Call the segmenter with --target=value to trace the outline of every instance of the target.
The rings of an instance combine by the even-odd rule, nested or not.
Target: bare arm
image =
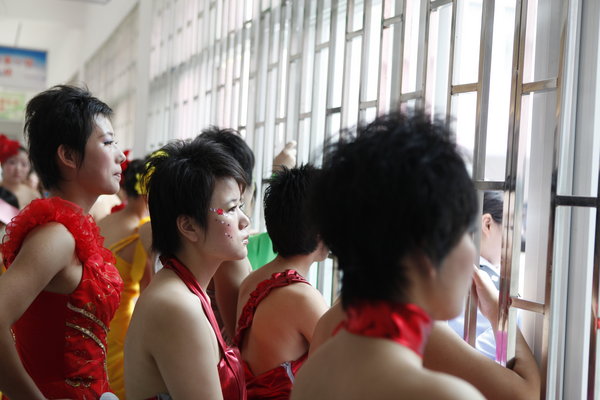
[[[289,309],[296,310],[296,319],[301,333],[309,344],[310,346],[313,340],[315,329],[320,319],[326,312],[328,308],[320,292],[311,286],[303,287],[303,284],[300,288],[304,289],[302,295],[298,299]]]
[[[247,257],[242,260],[230,261],[223,262],[219,267],[213,277],[217,305],[228,336],[231,338],[235,337],[237,306],[237,302],[240,285],[244,279],[248,276],[251,271],[251,267]]]
[[[450,374],[466,380],[482,392],[487,399],[521,399],[526,400],[539,398],[540,388],[539,371],[535,360],[520,332],[517,339],[517,362],[512,370],[504,367],[487,358],[470,346],[459,337],[443,322],[435,323],[425,350],[424,359],[424,366],[433,370]]]
[[[539,369],[534,357],[522,335],[518,331],[516,346],[516,359],[512,369],[506,368],[484,356],[461,339],[444,323],[436,323],[425,350],[424,365],[431,369],[449,373],[464,379],[474,385],[489,399],[527,399],[540,398],[540,378]],[[489,321],[496,333],[498,322],[498,293],[488,274],[474,266],[473,282],[478,295],[480,309]]]
[[[152,356],[155,360],[161,375],[170,395],[174,399],[189,400],[214,399],[219,400],[223,399],[217,367],[219,362],[220,356],[215,334],[207,320],[197,299],[190,301],[190,296],[187,292],[185,296],[174,296],[170,299],[162,302],[160,311],[153,315],[153,320],[149,325],[152,334],[149,343],[149,348]]]
[[[75,246],[74,239],[64,226],[55,223],[51,223],[35,229],[27,236],[15,260],[7,271],[0,279],[0,310],[0,371],[0,387],[3,393],[15,400],[22,399],[46,399],[26,371],[18,356],[10,330],[12,326],[24,313],[41,291],[49,287],[54,291],[68,291],[69,281],[59,274],[72,262]]]
[[[335,302],[322,316],[319,320],[315,328],[310,346],[309,355],[311,355],[324,343],[332,336],[332,333],[339,323],[345,319],[345,314],[339,297]]]
[[[296,141],[292,140],[286,144],[284,148],[276,156],[273,161],[272,170],[274,174],[283,168],[283,167],[287,167],[289,169],[293,168],[296,164],[296,156],[297,152],[296,147]]]

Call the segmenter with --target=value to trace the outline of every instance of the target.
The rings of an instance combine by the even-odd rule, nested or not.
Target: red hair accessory
[[[6,135],[0,133],[0,162],[3,163],[9,158],[13,156],[18,154],[20,146],[20,143],[17,141],[9,139]]]
[[[125,160],[120,164],[122,170],[120,182],[121,186],[124,182],[125,172],[129,166],[130,160],[129,161],[130,150],[126,150],[123,152],[125,156]]]

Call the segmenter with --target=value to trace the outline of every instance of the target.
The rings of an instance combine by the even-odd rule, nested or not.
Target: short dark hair
[[[191,141],[172,141],[151,156],[147,164],[144,182],[148,192],[148,203],[151,220],[153,248],[161,254],[167,256],[174,256],[181,246],[181,241],[176,222],[178,216],[185,215],[192,217],[203,229],[207,227],[207,217],[216,180],[223,178],[232,178],[244,189],[247,184],[244,171],[224,147],[212,141],[198,137]]]
[[[318,244],[318,235],[313,223],[308,214],[307,202],[309,195],[310,186],[318,174],[318,170],[311,165],[307,164],[298,168],[290,169],[285,167],[274,175],[270,180],[264,196],[264,214],[267,231],[273,244],[273,250],[283,257],[308,254],[314,251]]]
[[[145,161],[141,159],[134,159],[127,164],[127,168],[124,172],[122,186],[125,191],[127,196],[133,198],[137,198],[141,194],[137,191],[140,189],[140,185],[139,181],[144,173],[145,169]]]
[[[48,189],[56,188],[61,180],[60,172],[56,160],[58,146],[63,145],[75,151],[79,155],[78,164],[82,162],[85,156],[85,146],[95,126],[94,118],[99,114],[108,118],[112,117],[112,109],[107,105],[93,96],[87,89],[64,85],[58,85],[40,93],[30,100],[26,107],[24,131],[28,141],[30,160],[44,187]]]
[[[247,175],[247,179],[248,185],[252,183],[254,164],[255,166],[255,160],[253,152],[245,141],[237,131],[232,129],[222,129],[212,126],[203,130],[200,135],[204,139],[210,139],[224,146],[227,150],[238,162]]]
[[[489,191],[484,192],[483,207],[483,214],[490,214],[493,220],[497,223],[501,224],[503,219],[503,198],[501,192]]]
[[[357,137],[330,146],[321,174],[314,184],[311,208],[317,227],[323,241],[338,258],[339,266],[342,271],[342,300],[344,307],[363,300],[404,302],[409,282],[401,262],[405,256],[423,254],[437,267],[473,224],[477,211],[477,202],[474,187],[447,127],[440,122],[432,122],[429,116],[420,111],[414,111],[409,114],[397,113],[381,116],[367,126],[357,128]]]

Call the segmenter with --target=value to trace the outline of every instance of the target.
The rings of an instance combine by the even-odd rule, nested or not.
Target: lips
[[[247,236],[242,240],[242,244],[247,245],[249,240],[249,236]]]

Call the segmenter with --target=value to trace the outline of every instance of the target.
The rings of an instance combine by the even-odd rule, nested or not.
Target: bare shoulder
[[[327,308],[325,301],[321,293],[316,288],[309,284],[301,282],[297,282],[273,291],[274,297],[278,300],[289,304],[293,304],[300,308],[299,305],[322,305]]]
[[[44,264],[51,263],[63,263],[71,261],[75,247],[75,239],[69,230],[63,224],[56,222],[50,222],[43,225],[38,226],[31,230],[25,238],[15,261],[17,265],[21,259],[43,258]],[[52,257],[47,256],[52,253]]]
[[[75,240],[66,227],[61,224],[53,222],[35,228],[29,233],[23,242],[19,251],[11,265],[0,281],[0,304],[4,305],[3,314],[13,323],[27,308],[39,293],[53,284],[52,289],[60,293],[69,293],[76,287],[81,277],[81,268],[68,276],[62,274],[69,266],[73,266]]]
[[[147,309],[151,315],[166,319],[178,318],[184,315],[191,314],[196,315],[203,312],[200,301],[196,295],[190,292],[183,282],[172,272],[167,270],[161,270],[140,297],[136,305],[136,309],[144,310]],[[160,308],[160,312],[155,311]]]
[[[483,395],[473,386],[467,382],[453,376],[447,374],[435,372],[427,370],[423,370],[419,374],[415,374],[414,379],[411,379],[407,389],[411,392],[418,394],[418,398],[424,399],[447,400],[484,400]]]

